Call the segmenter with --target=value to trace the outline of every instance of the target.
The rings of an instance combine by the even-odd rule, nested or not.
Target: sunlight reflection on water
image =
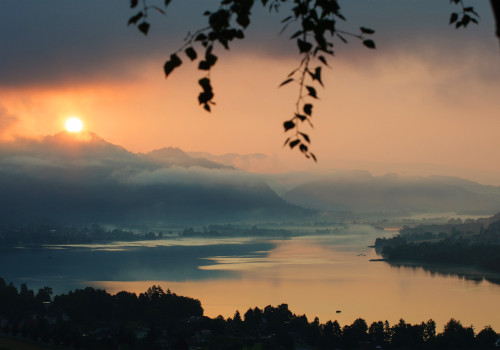
[[[273,239],[267,240],[247,238],[201,239],[197,238],[81,245],[59,245],[37,250],[24,249],[11,254],[0,256],[0,266],[13,266],[10,270],[3,270],[4,278],[17,284],[27,282],[30,288],[39,288],[45,285],[53,286],[57,293],[90,285],[115,293],[124,290],[141,293],[154,284],[177,293],[201,300],[206,315],[231,317],[237,309],[244,313],[248,308],[287,303],[293,312],[307,315],[311,320],[317,315],[322,322],[335,318],[342,324],[350,324],[358,317],[364,317],[368,322],[384,320],[394,323],[401,318],[413,323],[434,319],[440,327],[452,317],[467,325],[473,324],[478,331],[488,324],[500,331],[500,305],[497,301],[500,295],[500,286],[481,279],[473,281],[458,277],[459,271],[415,268],[410,266],[392,266],[384,262],[369,262],[378,257],[372,248],[367,247],[382,233],[367,226],[354,226],[339,234],[295,237],[290,239]]]
[[[146,247],[152,248],[159,247],[181,246],[190,247],[213,245],[222,245],[245,244],[256,239],[249,237],[232,237],[230,238],[216,238],[212,239],[202,238],[180,238],[155,240],[133,241],[121,241],[106,243],[74,244],[44,245],[44,248],[51,249],[80,248],[85,248],[93,250],[103,250],[108,251],[127,250],[131,248]]]

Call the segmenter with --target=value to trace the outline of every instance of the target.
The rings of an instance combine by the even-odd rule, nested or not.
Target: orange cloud
[[[321,161],[316,165],[297,154],[281,147],[285,137],[281,123],[293,115],[298,89],[291,84],[279,89],[278,85],[298,63],[298,57],[285,59],[233,54],[222,55],[211,76],[214,87],[216,105],[212,113],[207,113],[196,103],[200,88],[196,82],[202,75],[194,65],[185,64],[165,80],[159,62],[149,62],[137,68],[141,75],[122,82],[100,82],[79,86],[64,86],[56,88],[2,91],[3,105],[20,120],[10,133],[49,134],[62,130],[64,120],[70,115],[79,115],[90,130],[111,142],[137,152],[145,152],[167,146],[174,146],[189,151],[206,151],[216,154],[231,153],[271,153],[290,169],[328,169],[356,163],[361,167],[376,164],[407,164],[411,172],[418,172],[416,164],[434,164],[437,169],[466,169],[500,174],[500,165],[493,161],[500,146],[496,133],[500,126],[498,111],[500,107],[496,94],[500,74],[489,55],[479,57],[479,53],[445,62],[440,57],[390,52],[377,52],[361,66],[347,55],[331,60],[332,69],[324,69],[323,76],[326,88],[318,90],[319,100],[314,102],[314,129],[303,128],[312,138],[312,149]]]

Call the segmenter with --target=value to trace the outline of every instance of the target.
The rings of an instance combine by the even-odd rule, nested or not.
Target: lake
[[[417,323],[433,318],[440,329],[452,317],[466,326],[473,324],[477,332],[488,324],[500,332],[500,285],[475,276],[475,271],[458,271],[435,268],[428,269],[391,265],[385,262],[374,262],[369,259],[379,258],[370,245],[385,232],[363,225],[352,225],[333,234],[300,236],[287,239],[220,238],[214,239],[178,239],[102,244],[48,246],[44,248],[30,248],[3,251],[0,256],[0,276],[19,287],[20,283],[27,283],[29,288],[36,290],[44,286],[52,286],[56,294],[87,286],[106,289],[110,294],[124,290],[141,293],[154,284],[178,294],[200,299],[207,316],[232,317],[237,309],[243,314],[249,308],[287,303],[294,314],[307,314],[310,321],[316,316],[323,322],[336,319],[342,325],[349,324],[360,316],[369,323],[380,320],[395,323],[401,318],[408,322]],[[477,280],[463,278],[457,274],[464,272]]]

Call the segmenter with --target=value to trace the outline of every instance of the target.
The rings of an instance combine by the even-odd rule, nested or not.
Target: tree
[[[284,131],[287,137],[283,145],[298,150],[306,157],[316,161],[316,155],[310,151],[311,138],[303,130],[303,124],[313,127],[312,119],[313,103],[319,98],[318,87],[323,87],[322,75],[324,67],[330,67],[326,58],[334,55],[334,38],[347,44],[349,38],[358,39],[366,48],[376,49],[375,41],[370,38],[376,32],[372,29],[361,26],[358,33],[346,32],[337,25],[346,19],[337,0],[220,0],[219,8],[213,11],[208,10],[204,11],[208,23],[205,27],[188,34],[182,46],[170,56],[164,65],[164,72],[167,78],[178,67],[182,65],[183,55],[191,61],[198,61],[198,69],[205,74],[198,82],[202,90],[198,96],[198,101],[209,113],[214,104],[214,92],[211,81],[211,70],[219,58],[215,53],[217,43],[227,50],[234,40],[241,40],[245,38],[245,30],[251,23],[252,9],[256,2],[272,11],[278,12],[285,3],[291,4],[290,13],[282,20],[283,32],[290,27],[296,26],[290,39],[296,42],[300,57],[298,65],[279,86],[284,86],[294,82],[298,87],[298,95],[292,115],[283,122]],[[162,0],[163,6],[159,7],[147,2],[155,0],[142,0],[142,9],[139,5],[139,0],[130,0],[131,9],[141,8],[127,22],[134,25],[146,36],[150,30],[149,13],[154,10],[164,15],[171,0]],[[449,24],[457,28],[466,27],[471,23],[478,23],[479,15],[472,6],[465,5],[464,0],[449,0],[459,9],[451,13]],[[496,34],[500,39],[500,0],[490,0],[497,24]],[[203,54],[199,55],[200,49]]]
[[[487,326],[479,332],[476,336],[476,341],[479,348],[484,349],[491,349],[495,348],[495,344],[498,339],[498,337],[497,333],[493,330],[491,326]]]
[[[460,349],[468,349],[472,348],[475,340],[473,326],[465,327],[458,321],[452,318],[444,327],[444,332],[438,335],[438,345],[443,348]]]
[[[53,293],[53,291],[51,287],[48,287],[46,286],[40,289],[39,289],[36,295],[36,297],[39,301],[44,302],[49,302],[51,301],[51,297]]]
[[[150,301],[159,299],[165,295],[165,293],[161,287],[162,286],[158,286],[154,285],[150,287],[149,287],[147,291],[144,294],[145,298],[146,298]]]
[[[422,323],[423,331],[424,331],[423,338],[425,342],[429,342],[433,340],[436,336],[436,323],[431,319],[426,322],[427,323]]]
[[[390,339],[389,335],[386,333],[386,329],[384,324],[381,320],[377,322],[373,322],[368,329],[369,339],[376,345],[384,346]]]
[[[342,339],[344,346],[348,348],[352,348],[356,347],[359,342],[363,342],[368,340],[368,327],[365,320],[361,318],[357,318],[351,325],[345,325],[342,331]]]

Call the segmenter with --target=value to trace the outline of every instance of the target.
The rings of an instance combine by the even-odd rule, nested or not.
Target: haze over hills
[[[207,152],[188,152],[189,155],[193,157],[207,159],[227,166],[246,171],[260,173],[273,173],[283,171],[283,164],[280,164],[277,159],[261,153],[246,154],[228,153],[220,155],[214,155]]]
[[[192,158],[178,149],[162,149],[145,155],[132,153],[122,147],[110,144],[93,133],[85,132],[74,134],[63,132],[38,140],[22,140],[2,145],[0,152],[0,215],[3,220],[53,220],[63,222],[92,222],[115,223],[162,222],[164,223],[236,221],[277,220],[303,216],[311,212],[285,202],[263,182],[240,171],[203,159]]]
[[[283,198],[292,203],[305,207],[323,210],[356,212],[361,213],[442,213],[451,212],[477,214],[493,214],[500,210],[500,187],[482,185],[470,181],[452,177],[438,176],[421,177],[415,176],[403,176],[392,174],[380,176],[373,176],[369,173],[364,171],[347,171],[337,173],[321,179],[302,184],[282,195]]]
[[[173,165],[185,167],[192,167],[197,166],[210,169],[235,169],[231,166],[215,161],[210,160],[201,156],[192,156],[178,148],[171,147],[167,147],[161,149],[152,151],[144,155],[144,158],[149,160],[153,162],[156,162],[165,166],[171,166]]]
[[[214,160],[220,157],[202,153],[187,153],[178,148],[169,147],[143,154],[135,154],[120,146],[111,144],[91,132],[72,133],[61,132],[38,140],[21,139],[14,142],[4,143],[0,149],[0,220],[53,220],[63,222],[138,223],[206,223],[247,221],[291,221],[303,219],[314,220],[314,210],[360,213],[410,214],[415,213],[447,213],[452,212],[482,214],[492,214],[500,210],[500,187],[487,186],[455,177],[435,176],[423,177],[394,175],[374,176],[365,171],[338,171],[313,182],[311,174],[257,174],[234,169],[235,160],[248,159],[270,160],[264,156],[252,155],[246,156],[228,155],[224,165]],[[281,198],[268,184],[280,190]],[[288,191],[292,185],[301,180],[301,184]]]

